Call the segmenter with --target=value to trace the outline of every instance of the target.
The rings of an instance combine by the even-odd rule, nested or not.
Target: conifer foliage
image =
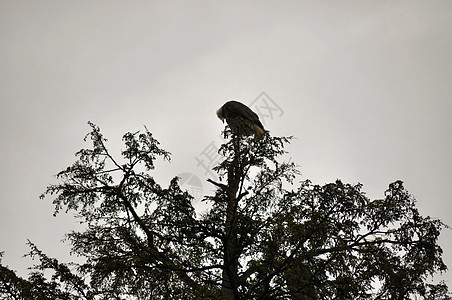
[[[30,241],[30,255],[39,261],[27,279],[20,278],[6,266],[0,265],[0,299],[410,299],[416,297],[427,299],[452,299],[444,282],[432,284],[429,276],[446,270],[438,240],[440,232],[445,226],[441,221],[422,216],[416,208],[414,199],[405,189],[401,181],[391,182],[382,199],[371,200],[366,197],[361,184],[348,184],[339,180],[325,185],[312,184],[309,180],[299,181],[299,172],[296,163],[282,160],[290,137],[272,137],[267,133],[261,138],[234,135],[226,126],[224,143],[219,150],[224,159],[214,168],[220,180],[207,179],[217,191],[203,199],[208,209],[201,214],[194,211],[192,195],[181,189],[177,176],[164,188],[153,176],[156,159],[170,160],[170,153],[164,150],[149,131],[128,133],[123,136],[124,148],[118,158],[109,151],[107,141],[97,126],[91,123],[91,131],[85,138],[92,146],[76,153],[77,161],[56,175],[59,182],[48,187],[42,197],[54,199],[55,215],[62,211],[71,212],[84,224],[84,229],[66,234],[73,253],[86,259],[83,263],[62,263],[48,256]]]

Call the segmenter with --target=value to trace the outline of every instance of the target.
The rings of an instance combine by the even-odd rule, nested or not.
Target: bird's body
[[[219,119],[223,121],[225,120],[233,132],[237,134],[244,135],[249,135],[253,134],[258,137],[263,136],[264,132],[264,128],[262,124],[259,119],[258,115],[252,111],[249,107],[237,101],[229,101],[224,104],[221,108],[217,110],[217,115]]]

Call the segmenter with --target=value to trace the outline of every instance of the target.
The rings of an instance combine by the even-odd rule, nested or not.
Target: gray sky
[[[223,124],[215,117],[215,110],[228,100],[235,99],[248,104],[256,100],[257,106],[270,98],[281,110],[265,120],[266,127],[273,135],[284,136],[292,135],[297,138],[287,149],[294,161],[301,165],[302,178],[322,184],[339,178],[346,182],[362,182],[369,198],[380,198],[390,182],[401,179],[416,198],[421,214],[439,218],[452,226],[451,204],[449,186],[452,181],[451,139],[452,89],[452,1],[223,1],[4,1],[0,2],[0,172],[0,251],[6,251],[3,262],[23,275],[30,261],[20,257],[27,252],[26,239],[30,239],[48,254],[69,260],[65,253],[68,248],[60,243],[64,233],[78,224],[72,217],[63,214],[53,219],[51,199],[38,200],[48,184],[56,182],[52,176],[74,161],[74,153],[85,145],[82,138],[89,130],[87,120],[100,126],[112,149],[119,154],[121,137],[125,132],[141,130],[145,124],[166,149],[172,153],[172,163],[158,164],[156,179],[165,187],[172,176],[187,172],[201,179],[205,194],[213,188],[205,182],[205,170],[197,162],[209,145],[219,145]],[[452,269],[452,233],[444,230],[440,241],[447,265]],[[452,286],[452,274],[443,276]]]

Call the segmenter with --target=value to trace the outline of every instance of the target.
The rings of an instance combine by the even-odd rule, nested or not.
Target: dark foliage
[[[366,197],[360,184],[349,184],[338,181],[321,186],[304,180],[296,189],[291,188],[299,172],[294,162],[281,162],[280,158],[291,138],[271,137],[268,133],[262,138],[234,136],[227,128],[225,135],[228,141],[219,149],[224,159],[215,169],[221,181],[208,180],[217,188],[216,193],[203,199],[210,208],[201,216],[194,211],[192,196],[180,188],[176,176],[165,189],[154,180],[152,172],[156,158],[170,159],[170,154],[162,149],[149,131],[125,134],[121,161],[111,154],[98,127],[90,123],[92,130],[86,138],[92,140],[92,148],[79,150],[75,164],[57,174],[60,183],[48,187],[44,195],[54,195],[55,213],[72,211],[85,226],[85,230],[67,234],[73,253],[86,259],[82,264],[65,264],[47,256],[29,241],[31,257],[39,258],[28,279],[22,279],[5,266],[0,266],[0,299],[411,299],[416,297],[426,299],[451,299],[445,284],[427,284],[429,276],[446,270],[437,241],[440,232],[445,226],[441,221],[421,216],[415,206],[415,201],[399,181],[390,184],[383,199],[371,200]]]

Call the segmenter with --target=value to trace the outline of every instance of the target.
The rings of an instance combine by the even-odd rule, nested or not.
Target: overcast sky
[[[67,261],[67,247],[61,244],[64,233],[78,224],[71,216],[62,214],[53,219],[52,198],[38,199],[48,184],[56,182],[53,176],[74,161],[74,153],[86,145],[82,139],[89,131],[88,120],[97,123],[109,140],[110,147],[118,154],[122,135],[127,132],[141,130],[146,126],[172,155],[172,162],[158,164],[155,174],[157,181],[166,186],[172,177],[183,173],[200,180],[204,194],[213,190],[206,181],[209,150],[221,144],[220,132],[224,125],[215,117],[215,110],[228,100],[235,99],[259,109],[266,128],[274,135],[297,137],[287,149],[292,159],[300,165],[302,178],[321,184],[339,179],[352,183],[362,182],[369,198],[381,198],[389,183],[400,178],[416,198],[421,214],[439,218],[452,226],[452,205],[450,187],[452,180],[451,137],[452,117],[452,1],[102,1],[2,1],[0,6],[0,251],[6,251],[3,262],[23,276],[30,261],[20,257],[27,252],[26,240],[30,239],[46,252]],[[452,232],[444,231],[440,240],[446,263],[452,269]],[[452,276],[450,272],[443,277],[452,288]]]

